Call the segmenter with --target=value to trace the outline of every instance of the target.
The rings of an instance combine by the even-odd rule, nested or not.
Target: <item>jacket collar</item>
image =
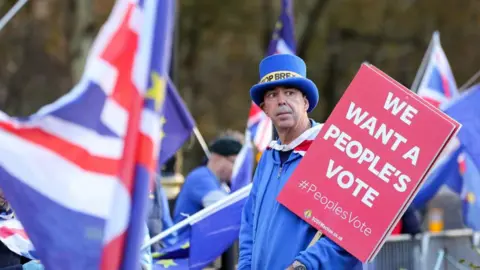
[[[283,144],[278,140],[271,141],[268,148],[278,151],[289,151],[293,150],[293,152],[302,156],[303,156],[317,136],[323,125],[312,120],[312,127],[308,129],[304,132],[298,137],[294,140],[288,144]]]

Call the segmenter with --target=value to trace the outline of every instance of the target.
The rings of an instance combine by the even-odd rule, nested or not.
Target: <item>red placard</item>
[[[377,69],[364,63],[294,172],[278,196],[278,201],[309,223],[363,262],[371,260],[405,209],[436,159],[449,141],[458,131],[460,125],[442,112],[424,102],[416,95]]]

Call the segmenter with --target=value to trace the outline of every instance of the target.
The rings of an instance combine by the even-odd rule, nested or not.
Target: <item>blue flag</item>
[[[163,132],[161,135],[161,146],[159,158],[159,168],[176,153],[190,136],[195,126],[195,122],[172,81],[169,78],[167,85],[167,91],[163,109],[164,111],[161,120],[161,124],[163,124]]]
[[[465,150],[472,158],[477,167],[480,167],[480,143],[478,143],[480,139],[480,83],[463,92],[458,99],[453,100],[445,110],[447,114],[459,122],[462,126],[459,132],[458,136]]]
[[[241,222],[241,216],[242,210],[247,198],[245,197],[214,213],[199,221],[191,226],[190,252],[189,261],[191,269],[202,269],[217,258],[227,249],[231,246],[236,239],[238,239]]]
[[[152,254],[152,257],[157,260],[171,259],[175,259],[188,258],[189,254],[190,242],[189,232],[183,235],[188,237],[183,237],[177,238],[177,242],[167,246],[167,247],[163,248],[160,252],[156,252]]]
[[[247,130],[245,134],[245,142],[235,161],[233,168],[231,180],[231,191],[233,192],[251,183],[252,179],[254,160],[253,148],[250,136],[250,132]]]
[[[296,53],[296,44],[294,27],[293,6],[291,0],[282,0],[282,10],[274,29],[273,35],[268,47],[267,51],[267,55],[271,55],[280,53],[283,54],[287,53],[294,54]]]
[[[187,270],[191,269],[189,266],[189,260],[187,259],[162,259],[160,260],[155,260],[153,264],[153,270]]]
[[[159,254],[154,254],[154,259],[163,263],[167,262],[167,266],[159,266],[155,264],[156,269],[194,269],[202,269],[211,263],[230,247],[236,239],[238,239],[241,222],[241,213],[251,188],[251,184],[246,186],[211,206],[187,218],[191,220],[188,230],[177,244],[166,248]],[[178,263],[188,261],[188,265],[185,268],[170,268],[172,261],[177,263],[179,267],[184,264]]]
[[[463,208],[463,216],[465,225],[470,228],[479,232],[480,228],[480,171],[478,167],[473,163],[473,158],[467,153],[465,152],[460,155],[459,160],[459,167],[463,180],[463,185],[461,195],[462,202]]]
[[[416,208],[422,208],[435,196],[442,186],[442,185],[446,184],[453,190],[459,193],[462,181],[460,173],[458,169],[458,164],[457,159],[462,150],[461,147],[457,147],[454,151],[448,154],[443,161],[439,161],[440,163],[432,170],[416,195],[412,203]]]

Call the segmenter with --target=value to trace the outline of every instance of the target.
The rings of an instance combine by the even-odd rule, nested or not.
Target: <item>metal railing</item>
[[[364,266],[364,270],[401,270],[451,270],[456,269],[460,270],[467,269],[480,269],[480,232],[474,232],[469,229],[460,229],[456,230],[450,230],[437,233],[425,233],[412,237],[409,235],[400,235],[390,236],[372,263]],[[479,268],[467,267],[470,265],[478,266]]]

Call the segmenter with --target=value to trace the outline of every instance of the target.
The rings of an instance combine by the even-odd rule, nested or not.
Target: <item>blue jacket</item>
[[[243,210],[240,234],[240,252],[238,270],[251,269],[285,269],[296,260],[304,264],[308,270],[319,269],[361,269],[361,262],[335,243],[326,237],[322,237],[312,246],[308,247],[317,230],[290,211],[285,207],[277,202],[276,197],[300,161],[302,156],[294,150],[282,165],[280,161],[280,152],[269,148],[263,153],[258,165],[254,176],[252,189]],[[311,122],[315,125],[319,124]]]

